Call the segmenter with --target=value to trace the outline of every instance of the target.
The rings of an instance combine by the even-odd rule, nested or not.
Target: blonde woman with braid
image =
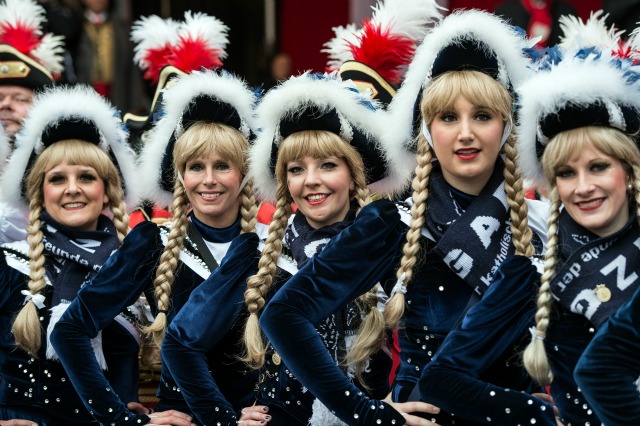
[[[390,144],[402,144],[416,156],[417,164],[412,184],[412,197],[399,206],[403,222],[408,225],[396,273],[396,279],[384,312],[387,326],[399,329],[400,365],[395,378],[391,396],[394,401],[419,400],[433,402],[419,395],[417,385],[422,371],[436,353],[449,332],[463,316],[468,307],[477,302],[490,287],[493,275],[501,263],[511,254],[531,255],[542,250],[545,239],[546,206],[542,202],[524,200],[522,177],[517,165],[518,152],[513,134],[514,85],[528,78],[530,63],[524,52],[533,43],[497,16],[477,10],[455,11],[445,18],[426,35],[409,68],[403,85],[389,107],[389,131],[386,137]],[[532,390],[534,383],[514,365],[499,364],[492,372],[496,378],[503,378],[505,385],[515,389]],[[451,424],[454,420],[449,413],[442,413],[435,419],[442,424]],[[456,424],[464,424],[464,420],[455,417]]]
[[[3,201],[17,208],[29,208],[28,240],[4,244],[0,261],[2,337],[0,341],[0,419],[22,419],[49,425],[84,425],[94,420],[74,390],[68,375],[58,360],[58,355],[50,341],[51,330],[76,296],[79,289],[86,285],[123,241],[128,230],[128,218],[124,199],[126,191],[129,202],[135,200],[134,154],[126,144],[126,137],[115,109],[90,88],[79,87],[52,89],[38,96],[21,133],[2,181]],[[134,325],[138,319],[124,308],[100,335],[91,341],[89,356],[108,369],[114,387],[129,401],[136,401],[137,377],[132,377],[129,370],[137,366],[140,334]]]
[[[625,60],[606,60],[609,51],[584,54],[585,48],[575,58],[567,52],[564,61],[540,73],[518,87],[522,165],[527,176],[550,187],[550,207],[547,249],[544,262],[531,262],[523,256],[511,256],[501,265],[490,288],[481,301],[471,308],[458,328],[452,331],[420,379],[421,395],[460,417],[489,424],[497,422],[545,425],[570,424],[602,424],[573,380],[573,371],[579,358],[596,331],[618,307],[631,298],[638,286],[638,219],[637,194],[640,153],[635,139],[640,129],[638,87],[633,85],[638,75]],[[518,353],[529,344],[524,354],[524,367],[540,385],[549,386],[552,399],[515,391],[487,375],[487,369],[500,361],[522,366]],[[447,389],[437,385],[446,381]]]
[[[262,369],[257,398],[258,403],[268,405],[272,416],[271,425],[306,425],[433,424],[406,413],[413,411],[438,411],[435,407],[420,403],[391,406],[381,400],[388,391],[389,358],[380,351],[383,342],[383,318],[376,306],[377,274],[393,268],[395,252],[402,234],[397,210],[389,200],[370,202],[368,184],[383,192],[402,185],[401,176],[394,173],[397,158],[384,152],[379,141],[382,121],[368,99],[354,90],[351,82],[343,82],[335,77],[304,74],[290,79],[265,95],[258,108],[258,115],[265,126],[251,152],[251,171],[260,194],[275,203],[276,209],[258,266],[258,272],[248,280],[245,297],[250,315],[245,330],[247,361]],[[351,244],[347,250],[338,252],[327,249],[333,242],[345,239]],[[353,352],[358,347],[367,347],[372,357],[361,357]],[[284,283],[286,275],[280,272],[280,267],[295,274]],[[299,207],[292,219],[291,202]],[[375,262],[365,256],[376,251]],[[293,271],[286,265],[294,261]],[[386,260],[381,252],[390,253]]]
[[[255,123],[253,117],[253,109],[256,98],[243,81],[229,74],[206,71],[193,73],[180,78],[163,95],[164,116],[156,125],[142,155],[140,166],[148,198],[162,205],[171,205],[174,219],[170,227],[158,226],[151,222],[141,223],[131,231],[121,248],[93,281],[80,292],[77,299],[57,324],[52,339],[61,359],[84,403],[101,423],[122,425],[135,424],[172,424],[172,417],[177,424],[192,424],[188,405],[166,366],[162,366],[157,413],[151,413],[139,404],[132,404],[114,391],[106,373],[98,365],[78,361],[86,359],[89,339],[110,323],[115,313],[132,303],[144,292],[150,302],[155,321],[144,329],[160,346],[167,326],[187,301],[191,292],[207,279],[237,247],[231,243],[241,232],[255,231],[255,203],[251,184],[246,181],[245,161]],[[245,373],[244,365],[237,364],[224,366],[238,388],[238,402],[252,397],[255,378]]]

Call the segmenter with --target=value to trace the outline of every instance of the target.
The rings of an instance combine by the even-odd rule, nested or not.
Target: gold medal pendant
[[[611,298],[611,291],[607,288],[605,284],[601,284],[597,285],[594,291],[596,296],[600,302],[608,302]]]
[[[272,357],[272,361],[274,365],[280,365],[281,361],[281,360],[280,356],[276,353],[273,353]]]

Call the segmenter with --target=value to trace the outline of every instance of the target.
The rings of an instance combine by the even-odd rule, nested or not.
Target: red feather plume
[[[210,69],[218,68],[222,66],[221,60],[219,59],[221,52],[216,49],[213,50],[207,46],[206,40],[190,38],[180,37],[178,44],[172,49],[171,54],[170,63],[177,68],[185,72],[198,71],[203,68]]]
[[[143,58],[149,65],[144,74],[144,78],[150,80],[153,85],[158,82],[161,70],[166,66],[170,64],[170,59],[172,52],[172,48],[171,44],[167,43],[160,48],[154,49],[148,49]]]
[[[352,53],[354,60],[363,63],[377,71],[380,76],[390,83],[397,84],[401,82],[407,63],[407,58],[411,58],[415,50],[415,41],[407,37],[400,36],[392,33],[388,28],[384,30],[370,21],[363,23],[362,32],[358,37],[360,41],[359,45],[352,43],[348,43]]]
[[[33,28],[22,25],[19,21],[16,26],[10,24],[5,22],[0,27],[1,34],[0,35],[0,43],[7,44],[13,47],[20,52],[27,55],[38,46],[40,42],[40,38]]]

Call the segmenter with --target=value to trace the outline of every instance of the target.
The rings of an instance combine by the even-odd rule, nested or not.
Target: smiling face
[[[104,182],[93,167],[82,165],[69,165],[63,162],[47,172],[44,177],[43,188],[44,201],[43,208],[56,221],[67,226],[83,230],[96,230],[98,219],[102,211],[109,203],[109,199],[105,192]]]
[[[629,202],[627,188],[630,178],[622,162],[618,159],[605,154],[595,148],[593,144],[589,143],[564,165],[557,168],[555,181],[560,198],[569,215],[578,223],[600,237],[608,236],[620,229],[625,225],[629,217]]]
[[[187,128],[183,135],[176,141],[173,154],[175,168],[182,174],[184,188],[196,218],[207,225],[217,228],[225,228],[234,223],[238,215],[242,197],[240,186],[245,174],[246,153],[249,147],[248,142],[238,130],[220,123],[196,122]]]
[[[640,152],[632,139],[616,129],[598,126],[575,129],[560,133],[549,142],[542,157],[542,163],[545,175],[551,187],[556,190],[561,201],[574,221],[601,237],[610,235],[623,227],[629,219],[629,187],[635,187],[631,164],[637,168],[640,161]]]
[[[196,218],[207,225],[217,228],[224,228],[233,224],[237,217],[240,206],[240,186],[242,178],[241,171],[228,161],[224,160],[218,153],[213,152],[208,155],[191,160],[187,162],[183,177],[185,190]]]
[[[342,221],[350,209],[351,192],[354,188],[354,184],[351,178],[349,167],[344,159],[333,156],[321,158],[305,157],[287,163],[287,187],[294,202],[305,216],[309,225],[316,229]]]
[[[286,202],[294,202],[306,217],[309,224],[316,229],[343,220],[350,208],[351,200],[356,192],[356,187],[365,187],[364,166],[362,158],[356,149],[334,133],[321,130],[307,130],[294,133],[283,140],[279,146],[276,168],[276,176],[279,187],[284,187],[279,197],[286,197]]]

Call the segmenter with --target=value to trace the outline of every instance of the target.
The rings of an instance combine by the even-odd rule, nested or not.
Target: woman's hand
[[[238,424],[242,426],[256,426],[263,425],[271,420],[271,416],[267,414],[268,412],[268,407],[260,405],[255,405],[243,408],[241,411],[241,416],[239,420],[238,419]]]
[[[167,411],[155,412],[147,415],[152,419],[148,424],[148,426],[195,426],[195,424],[191,422],[191,416],[181,412],[174,410],[169,410]]]
[[[0,426],[39,426],[34,422],[29,420],[14,419],[10,420],[0,421]]]
[[[136,414],[144,414],[148,415],[154,412],[150,409],[138,402],[130,402],[127,404],[127,408],[131,411]]]
[[[384,400],[405,417],[405,425],[412,426],[437,426],[437,423],[412,415],[406,413],[416,413],[418,412],[423,413],[436,414],[440,412],[440,409],[434,405],[422,402],[412,401],[400,403],[391,402],[390,398]]]

